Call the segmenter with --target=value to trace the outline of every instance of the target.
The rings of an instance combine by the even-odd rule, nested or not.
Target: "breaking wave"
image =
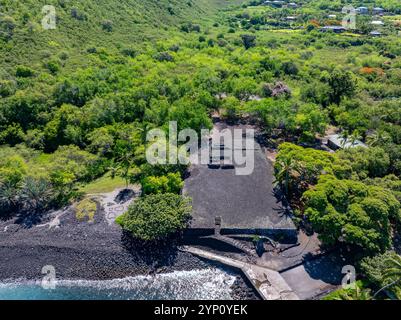
[[[109,280],[57,280],[55,289],[43,289],[41,285],[41,281],[25,281],[27,280],[9,281],[0,283],[0,299],[23,300],[133,300],[224,300],[231,299],[231,288],[235,280],[235,275],[229,272],[219,269],[209,269],[185,271],[177,271],[169,273],[146,276],[126,277],[128,278]]]

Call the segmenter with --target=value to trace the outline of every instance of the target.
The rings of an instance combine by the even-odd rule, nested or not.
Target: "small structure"
[[[290,8],[293,8],[294,9],[298,8],[298,5],[294,2],[290,2],[290,4],[289,2],[287,6]]]
[[[336,19],[337,17],[337,15],[333,14],[328,15],[328,18],[331,19]]]
[[[375,20],[371,22],[372,25],[379,26],[383,26],[384,24],[384,22],[380,20]]]
[[[376,30],[371,32],[368,34],[375,37],[379,37],[382,36],[382,33],[379,31]]]
[[[287,16],[286,19],[288,21],[296,21],[297,19],[297,17],[293,16]]]
[[[369,14],[369,9],[366,7],[360,7],[356,8],[356,13],[363,15],[365,15]]]
[[[345,28],[341,26],[325,26],[320,29],[321,32],[326,32],[331,31],[335,33],[342,33],[346,31],[346,28]]]
[[[385,10],[384,9],[379,7],[375,7],[374,9],[373,7],[373,13],[374,15],[378,15],[383,16],[385,12]]]
[[[276,7],[281,7],[286,3],[283,1],[276,0],[274,1],[266,1],[265,0],[264,5],[270,5]]]
[[[329,136],[328,139],[327,143],[328,147],[332,149],[332,150],[345,149],[360,147],[368,148],[367,147],[367,145],[362,142],[358,140],[353,141],[344,139],[340,135],[336,134]]]

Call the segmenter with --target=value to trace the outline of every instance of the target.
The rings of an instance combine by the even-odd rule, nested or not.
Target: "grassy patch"
[[[119,177],[115,177],[113,180],[108,173],[106,175],[100,178],[81,188],[80,192],[81,191],[86,194],[94,194],[111,192],[118,188],[122,188],[125,187],[125,180]]]
[[[97,211],[97,205],[95,201],[91,199],[87,198],[79,202],[76,206],[76,217],[79,221],[83,221],[87,218],[89,223],[90,222],[94,222],[94,217]]]

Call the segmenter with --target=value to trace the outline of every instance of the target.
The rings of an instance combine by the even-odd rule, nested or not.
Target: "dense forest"
[[[299,0],[296,7],[263,5],[264,1],[192,0],[168,0],[30,1],[0,0],[0,215],[11,215],[20,212],[37,212],[66,205],[104,184],[142,183],[146,194],[179,193],[185,168],[178,166],[153,167],[145,162],[146,134],[152,128],[167,128],[170,120],[177,121],[179,128],[212,128],[211,116],[215,111],[228,121],[246,120],[259,125],[265,133],[266,144],[279,150],[275,167],[277,181],[294,207],[296,220],[318,232],[325,245],[347,244],[362,256],[386,255],[394,246],[401,220],[400,204],[401,198],[401,9],[399,0],[355,1]],[[344,5],[382,7],[387,14],[383,17],[357,16],[356,29],[340,33],[321,31],[322,26],[341,25]],[[365,142],[368,148],[347,149],[332,153],[315,148],[328,131],[338,132],[345,140]],[[45,31],[41,25],[43,5],[55,5],[57,29]],[[364,258],[363,269],[378,272],[377,258]],[[370,278],[377,286],[387,282],[381,274]],[[372,20],[383,20],[383,26],[377,27],[371,24]],[[380,36],[371,34],[380,27]]]

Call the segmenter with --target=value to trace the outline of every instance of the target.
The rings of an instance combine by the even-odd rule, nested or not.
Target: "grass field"
[[[86,194],[95,194],[111,192],[118,188],[124,188],[125,186],[125,180],[120,177],[115,177],[113,180],[108,173],[106,175],[86,185],[80,189],[80,191]]]

